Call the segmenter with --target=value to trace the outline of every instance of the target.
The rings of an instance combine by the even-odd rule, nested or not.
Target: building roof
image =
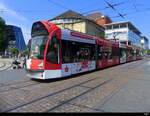
[[[53,19],[49,19],[52,20],[65,19],[88,19],[86,17],[82,15],[71,10],[70,10],[62,14],[59,14],[61,15],[54,17]]]
[[[88,19],[95,20],[105,17],[106,17],[111,20],[109,17],[103,14],[98,12],[99,13],[95,13],[89,14],[86,16]]]
[[[94,20],[98,19],[103,16],[105,16],[103,14],[99,13],[91,13],[93,14],[88,14],[86,17],[89,19]]]
[[[128,21],[122,21],[118,22],[115,22],[107,24],[104,25],[111,25],[118,24],[127,23],[131,23]]]
[[[78,13],[71,10],[66,11],[65,13],[61,14],[58,16],[54,17],[54,18],[49,20],[49,21],[63,19],[79,19],[88,21],[93,23],[99,27],[104,30],[105,29],[101,26],[97,24],[92,20],[86,17],[87,16],[83,16],[83,15]]]

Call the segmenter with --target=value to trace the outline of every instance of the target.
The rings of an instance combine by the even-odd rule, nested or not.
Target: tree
[[[24,50],[24,52],[23,50],[21,54],[24,55],[28,55],[29,53],[29,51],[28,50]]]
[[[113,36],[112,34],[113,38],[113,40],[117,41],[118,40],[117,36],[122,32],[113,32]]]
[[[101,33],[100,32],[99,37],[104,38],[105,38],[105,33]]]
[[[1,33],[3,30],[4,32],[5,24],[4,18],[3,20],[0,16],[0,29]]]
[[[150,55],[150,49],[148,49],[147,52],[148,55]]]
[[[19,53],[19,49],[15,47],[14,47],[10,49],[11,53],[15,55]]]
[[[4,19],[3,20],[0,16],[0,52],[4,52],[7,47],[8,43],[8,40],[6,39],[5,32],[6,27]]]

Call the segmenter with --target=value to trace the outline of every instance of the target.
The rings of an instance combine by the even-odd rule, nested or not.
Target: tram
[[[110,66],[116,65],[121,63],[125,63],[131,61],[133,61],[132,56],[132,47],[128,46],[124,47],[119,45],[119,43],[109,40],[92,36],[78,32],[70,30],[65,29],[61,29],[54,24],[48,21],[38,21],[40,22],[35,22],[32,27],[32,31],[31,34],[32,38],[30,42],[30,46],[29,52],[30,50],[29,58],[27,59],[26,66],[27,76],[31,78],[40,79],[47,79],[64,77],[69,76],[71,75],[103,68]],[[140,54],[140,50],[136,50],[139,52]],[[140,55],[139,57],[136,59],[140,59]]]
[[[123,44],[119,44],[119,48],[120,58],[120,64],[128,62],[127,61],[127,52],[128,50],[127,45]]]
[[[104,39],[99,38],[95,41],[97,41],[96,46],[97,46],[96,51],[97,55],[96,56],[97,58],[95,59],[97,63],[96,62],[97,66],[96,68],[104,68],[110,66],[116,65],[119,64],[119,43],[116,43],[116,42]]]
[[[142,49],[140,48],[136,48],[136,60],[141,60],[142,58]]]

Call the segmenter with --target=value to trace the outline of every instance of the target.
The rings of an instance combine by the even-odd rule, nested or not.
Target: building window
[[[127,27],[127,24],[120,24],[120,28],[124,28]]]
[[[112,25],[108,25],[107,27],[106,25],[106,30],[108,30],[112,29]]]
[[[118,29],[119,27],[119,25],[113,25],[113,29]]]

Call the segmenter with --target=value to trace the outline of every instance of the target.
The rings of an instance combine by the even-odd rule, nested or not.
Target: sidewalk
[[[15,69],[15,70],[11,67],[9,66],[11,66],[13,61],[14,61],[14,59],[10,59],[6,58],[8,59],[4,58],[0,58],[0,77],[0,83],[4,83],[13,81],[14,80],[20,80],[24,78],[26,78],[26,74],[24,70],[25,69]],[[4,66],[3,62],[4,64],[5,62],[5,66],[3,67],[1,67],[3,64]]]
[[[4,66],[4,63],[2,62],[0,62],[0,68]]]
[[[6,68],[11,66],[13,61],[13,59],[9,58],[0,58],[0,70],[4,70]]]

